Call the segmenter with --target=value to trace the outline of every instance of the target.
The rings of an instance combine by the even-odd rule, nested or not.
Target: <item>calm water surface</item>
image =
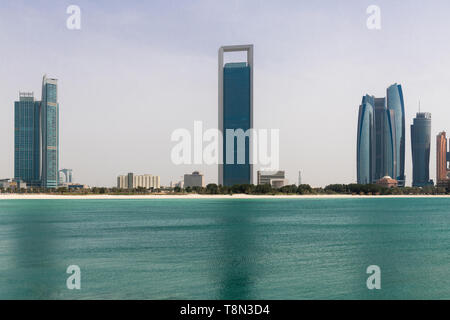
[[[90,200],[0,200],[0,299],[296,299],[450,299],[450,199],[399,198],[395,199],[232,199]],[[366,268],[370,265],[379,265],[382,273],[382,289],[370,291],[366,286]],[[81,269],[81,290],[67,290],[66,285],[66,267],[77,264]]]

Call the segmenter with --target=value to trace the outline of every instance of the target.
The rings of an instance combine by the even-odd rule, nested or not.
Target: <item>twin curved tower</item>
[[[381,178],[385,176],[390,176],[398,181],[399,186],[405,186],[405,116],[403,94],[401,85],[397,84],[393,84],[387,90],[386,98],[376,98],[373,96],[365,95],[359,108],[357,140],[357,182],[360,184],[367,184],[374,183]]]

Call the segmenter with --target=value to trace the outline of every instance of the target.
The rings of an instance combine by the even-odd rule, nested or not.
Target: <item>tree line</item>
[[[17,190],[13,188],[0,188],[0,193],[36,193],[59,194],[73,194],[78,195],[101,194],[124,195],[133,195],[158,193],[179,194],[238,194],[261,195],[326,195],[335,194],[358,195],[427,195],[450,194],[450,181],[446,186],[440,187],[435,186],[415,187],[397,187],[389,188],[374,184],[332,184],[325,187],[314,188],[307,184],[298,185],[289,185],[278,188],[275,188],[268,184],[261,185],[245,184],[239,184],[231,186],[223,186],[212,183],[204,187],[171,188],[147,189],[141,187],[133,189],[126,189],[102,187],[95,187],[84,189],[73,189],[65,187],[59,187],[54,189],[36,188],[30,188]]]

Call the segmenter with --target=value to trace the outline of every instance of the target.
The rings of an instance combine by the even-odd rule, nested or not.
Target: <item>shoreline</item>
[[[0,194],[0,200],[59,200],[63,199],[82,200],[90,199],[97,200],[113,200],[128,199],[132,200],[145,199],[147,200],[152,199],[372,199],[403,198],[450,198],[450,195],[348,195],[344,194],[328,195],[252,195],[244,194],[222,195],[202,195],[198,194],[176,195],[166,195],[162,194],[148,195],[109,195],[105,194],[85,195],[70,195],[36,194]]]

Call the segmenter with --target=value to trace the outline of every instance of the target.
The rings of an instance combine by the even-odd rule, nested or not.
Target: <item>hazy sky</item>
[[[159,174],[163,185],[179,179],[184,173],[199,170],[205,173],[206,182],[217,182],[217,166],[178,166],[171,163],[170,153],[174,144],[169,138],[176,128],[193,129],[194,120],[203,120],[205,128],[217,128],[217,51],[221,45],[254,43],[254,116],[255,128],[280,128],[280,164],[292,184],[297,182],[298,170],[302,170],[303,182],[318,186],[334,183],[350,183],[356,180],[356,134],[358,107],[365,93],[383,97],[387,87],[396,82],[403,85],[406,110],[406,164],[407,184],[412,183],[410,126],[421,99],[422,111],[432,112],[432,146],[430,177],[435,180],[435,136],[441,130],[450,130],[450,109],[447,101],[450,85],[450,2],[413,0],[365,1],[249,1],[166,1],[38,1],[4,1],[0,2],[0,178],[13,177],[13,139],[13,106],[19,91],[33,91],[40,100],[42,75],[59,78],[60,130],[60,168],[73,168],[76,182],[92,185],[115,186],[117,175],[129,172]],[[66,28],[67,8],[71,3],[81,7],[81,30],[70,30]],[[373,3],[381,8],[381,30],[368,30],[366,8]]]

